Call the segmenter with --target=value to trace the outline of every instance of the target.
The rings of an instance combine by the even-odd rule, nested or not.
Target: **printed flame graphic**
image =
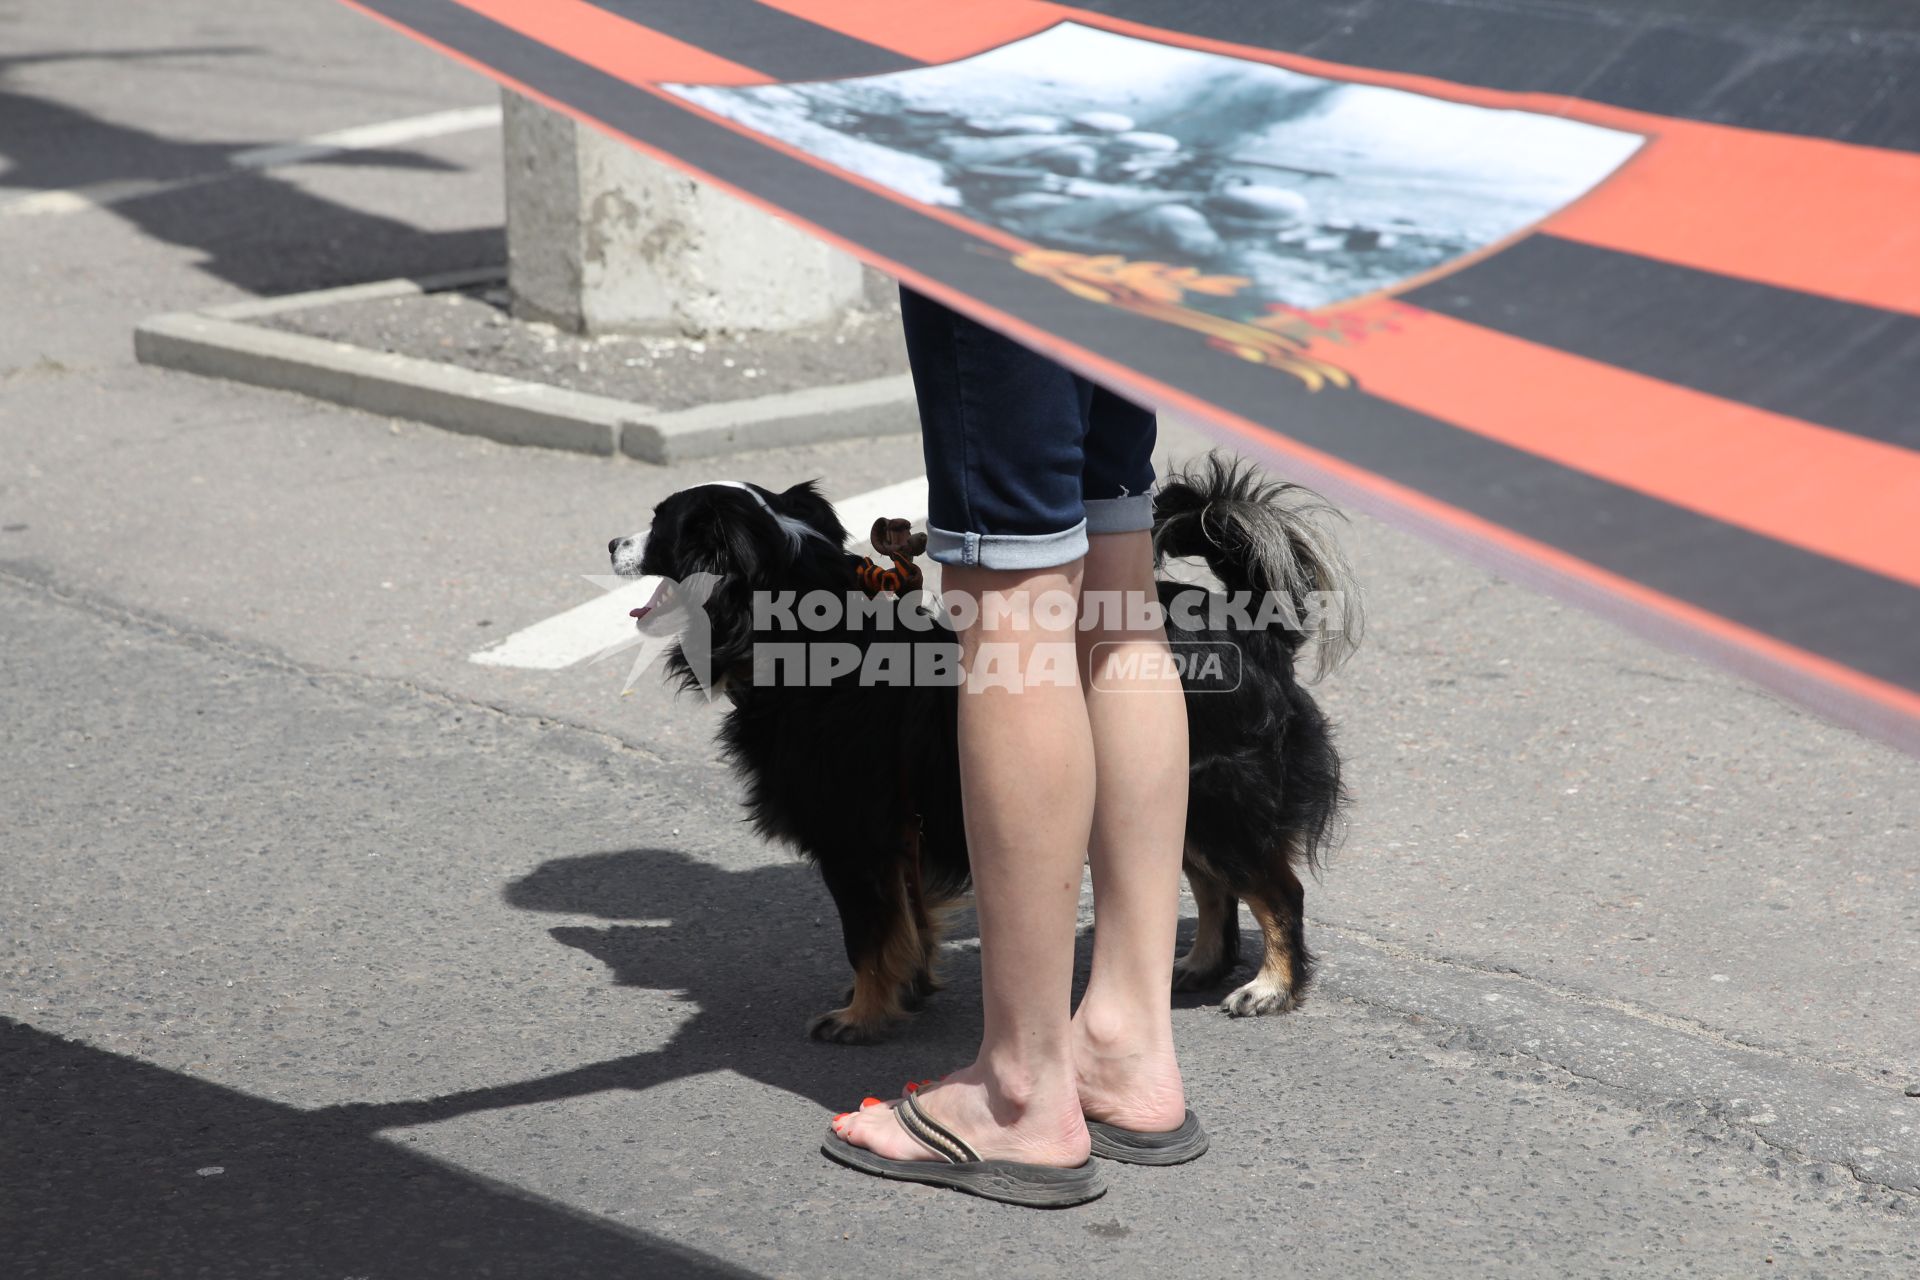
[[[1015,267],[1050,281],[1078,297],[1123,308],[1204,334],[1210,345],[1249,362],[1269,366],[1298,378],[1310,390],[1352,386],[1352,377],[1337,366],[1308,353],[1309,344],[1316,339],[1343,343],[1373,330],[1395,327],[1388,314],[1319,316],[1278,304],[1256,320],[1238,320],[1197,311],[1180,304],[1188,293],[1230,298],[1252,282],[1246,277],[1202,274],[1198,269],[1150,261],[1131,261],[1119,255],[1088,255],[1056,250],[1032,250],[1013,257]]]

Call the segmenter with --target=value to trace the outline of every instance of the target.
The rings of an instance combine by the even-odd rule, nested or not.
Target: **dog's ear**
[[[704,606],[709,619],[713,669],[718,678],[752,656],[752,594],[792,556],[784,533],[772,528],[761,512],[744,519],[738,510],[718,504],[704,515],[703,541],[714,550],[710,567],[720,578]]]
[[[675,560],[675,571],[682,574],[699,571],[714,573],[726,581],[753,582],[777,560],[778,552],[767,530],[718,502],[700,506],[684,516],[677,524],[672,544],[680,551]]]
[[[820,533],[836,548],[844,547],[848,536],[833,506],[821,493],[818,479],[801,482],[772,497],[771,505],[776,512],[799,519]]]

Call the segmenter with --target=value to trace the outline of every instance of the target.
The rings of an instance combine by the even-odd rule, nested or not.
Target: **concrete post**
[[[863,303],[868,291],[858,261],[726,194],[709,188],[600,133],[514,93],[503,91],[509,276],[515,314],[581,332],[776,330],[821,323]]]

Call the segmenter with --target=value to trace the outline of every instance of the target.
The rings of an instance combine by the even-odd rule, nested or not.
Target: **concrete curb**
[[[918,428],[911,379],[906,375],[705,405],[675,411],[353,346],[248,323],[261,317],[308,307],[423,293],[502,280],[498,268],[411,279],[399,279],[151,317],[134,328],[135,359],[144,364],[297,393],[382,416],[399,417],[512,445],[552,448],[665,464],[751,449],[900,433]]]
[[[857,383],[825,386],[755,398],[722,402],[671,412],[646,411],[642,419],[626,423],[619,445],[628,456],[660,465],[718,453],[863,436],[896,434],[918,428],[911,375],[901,375]]]
[[[151,318],[135,328],[135,354],[141,363],[289,391],[384,416],[405,418],[510,444],[539,446],[610,455],[618,449],[623,414],[642,407],[533,384],[199,314],[180,313]]]

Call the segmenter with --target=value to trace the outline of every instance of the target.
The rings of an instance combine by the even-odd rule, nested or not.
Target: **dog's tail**
[[[1169,556],[1203,558],[1228,592],[1253,593],[1250,611],[1257,611],[1261,595],[1282,593],[1293,605],[1290,648],[1295,653],[1310,639],[1315,647],[1315,681],[1336,667],[1357,647],[1364,624],[1359,589],[1336,543],[1314,518],[1339,513],[1307,488],[1268,480],[1250,463],[1216,453],[1161,483],[1155,499],[1153,538],[1156,560]]]

